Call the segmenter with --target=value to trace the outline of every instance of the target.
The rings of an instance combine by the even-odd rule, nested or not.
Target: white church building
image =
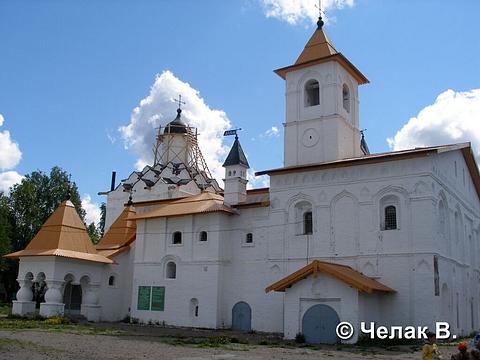
[[[480,327],[480,201],[480,177],[470,144],[466,143],[371,154],[360,130],[358,86],[368,83],[367,78],[327,39],[319,19],[318,27],[294,64],[274,71],[285,81],[284,167],[257,172],[270,177],[270,188],[247,190],[248,162],[237,136],[225,162],[224,190],[212,177],[198,145],[196,130],[183,121],[180,107],[175,119],[157,132],[155,163],[131,174],[107,193],[106,234],[97,245],[92,245],[82,223],[71,202],[63,202],[25,249],[7,256],[20,259],[18,282],[21,287],[13,304],[13,313],[30,316],[35,310],[32,286],[46,285],[45,302],[40,303],[40,315],[49,316],[79,312],[91,321],[118,321],[128,316],[142,323],[204,328],[232,328],[237,330],[282,333],[289,340],[301,332],[310,343],[333,343],[339,341],[334,330],[340,321],[349,321],[358,330],[362,321],[388,326],[427,326],[433,330],[436,321],[448,321],[454,334],[467,334]],[[357,341],[358,332],[348,342]]]

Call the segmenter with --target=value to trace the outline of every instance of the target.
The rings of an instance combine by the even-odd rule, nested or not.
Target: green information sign
[[[165,287],[152,287],[151,309],[153,311],[164,311],[165,299]]]
[[[139,286],[138,291],[138,296],[137,309],[140,310],[150,310],[151,289],[151,287],[149,286]]]

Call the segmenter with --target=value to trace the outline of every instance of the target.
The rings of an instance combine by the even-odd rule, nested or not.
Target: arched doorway
[[[327,305],[321,304],[310,307],[304,314],[302,321],[302,332],[305,337],[306,342],[311,343],[315,343],[334,344],[338,342],[338,338],[336,334],[336,328],[340,321],[337,313],[334,309]]]
[[[232,329],[242,331],[251,331],[251,309],[249,305],[245,302],[237,302],[232,309]]]
[[[65,314],[73,315],[80,314],[81,307],[82,301],[82,289],[80,284],[75,284],[73,276],[69,274],[65,276],[64,301],[65,306],[64,311]]]

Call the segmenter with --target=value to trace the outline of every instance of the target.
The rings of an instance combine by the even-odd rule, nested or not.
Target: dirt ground
[[[178,339],[168,343],[164,335],[167,331],[172,336],[172,329],[151,330],[151,328],[122,326],[128,330],[119,335],[112,336],[106,335],[91,335],[48,331],[30,330],[0,331],[0,359],[30,360],[59,359],[161,359],[191,360],[224,359],[242,360],[281,359],[297,360],[324,359],[421,359],[420,351],[412,352],[409,346],[395,347],[390,350],[380,349],[343,348],[338,350],[337,346],[326,346],[319,349],[286,347],[263,345],[227,344],[212,348],[193,344],[178,343],[179,334],[174,332],[172,339]],[[441,347],[445,359],[449,359],[454,347]],[[213,334],[208,331],[198,333],[199,338]],[[249,343],[256,342],[250,338]]]

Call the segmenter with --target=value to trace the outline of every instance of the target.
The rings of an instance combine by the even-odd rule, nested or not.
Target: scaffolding
[[[186,125],[186,133],[165,133],[165,126],[159,126],[156,138],[156,142],[153,148],[154,156],[154,167],[158,164],[166,166],[168,163],[177,164],[184,163],[188,171],[200,174],[207,179],[213,179],[213,178],[198,144],[198,134],[197,129]],[[185,148],[180,150],[176,151],[174,145],[175,141],[179,136],[184,140]]]

